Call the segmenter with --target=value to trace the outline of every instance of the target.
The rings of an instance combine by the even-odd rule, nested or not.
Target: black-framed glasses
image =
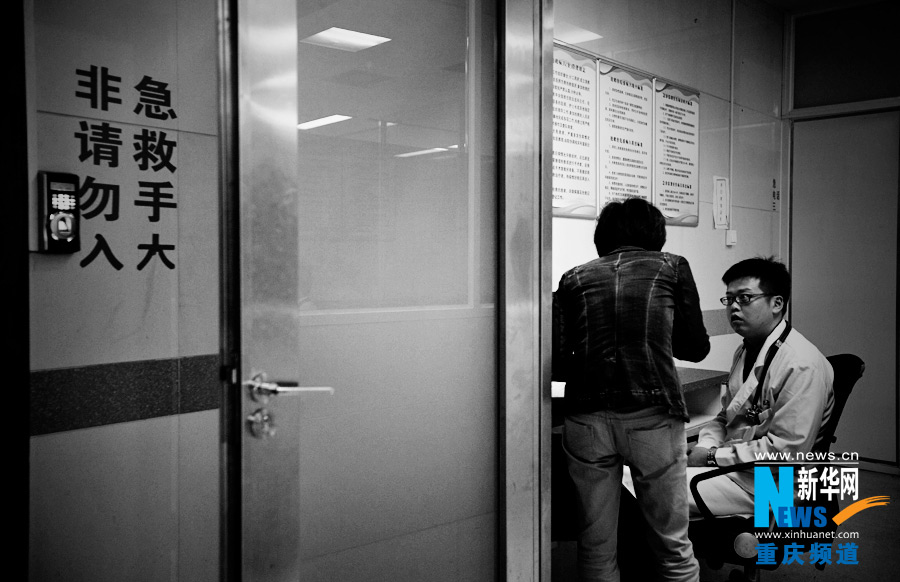
[[[759,293],[757,294],[740,294],[733,296],[728,296],[720,298],[720,302],[725,306],[729,306],[736,302],[741,306],[745,306],[749,304],[759,297],[772,295],[765,293]]]

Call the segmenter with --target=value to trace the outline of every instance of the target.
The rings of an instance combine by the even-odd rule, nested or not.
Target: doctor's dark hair
[[[629,198],[622,202],[614,201],[605,205],[598,217],[594,235],[594,243],[599,256],[603,256],[622,246],[633,246],[652,251],[660,251],[666,242],[666,231],[665,218],[655,206],[641,198]]]
[[[733,265],[724,273],[722,280],[726,286],[735,280],[747,277],[758,278],[760,282],[759,287],[765,293],[772,296],[781,295],[786,305],[789,301],[791,296],[791,277],[785,265],[772,257],[756,257],[741,261]]]

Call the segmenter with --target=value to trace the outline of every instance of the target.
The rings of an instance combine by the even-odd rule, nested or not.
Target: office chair
[[[779,564],[757,564],[756,547],[758,541],[753,523],[753,517],[732,516],[720,517],[713,515],[697,490],[699,482],[721,475],[752,468],[756,463],[751,462],[725,467],[720,467],[695,476],[689,484],[690,491],[702,515],[702,519],[690,522],[689,533],[696,557],[704,559],[710,568],[719,569],[726,563],[742,566],[744,571],[733,570],[730,575],[730,580],[757,581],[761,570],[774,570]],[[852,389],[865,370],[864,362],[854,354],[840,354],[827,357],[834,371],[834,406],[830,417],[823,430],[822,437],[813,448],[814,452],[827,453],[836,440],[835,431]],[[838,500],[834,498],[827,500],[794,500],[797,506],[825,505],[828,519],[825,527],[816,529],[820,531],[833,531],[838,528],[831,518],[839,512]],[[780,550],[787,543],[799,541],[781,536],[780,540],[772,538],[765,541],[775,543]],[[816,563],[816,569],[824,570],[824,564]],[[767,530],[774,530],[774,519]],[[780,531],[790,531],[790,528],[780,528]]]

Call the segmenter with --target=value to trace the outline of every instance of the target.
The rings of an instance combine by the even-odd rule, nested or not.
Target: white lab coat
[[[742,345],[735,352],[726,393],[723,397],[723,408],[715,419],[700,431],[697,445],[706,448],[718,446],[715,456],[719,467],[760,460],[760,454],[780,452],[793,453],[810,451],[817,440],[820,430],[830,416],[834,401],[832,367],[823,354],[796,329],[792,329],[773,359],[763,384],[759,405],[762,409],[759,425],[750,425],[744,415],[756,390],[766,353],[784,330],[786,324],[783,320],[768,336],[745,382],[742,377],[746,351]],[[747,492],[753,493],[753,473],[741,471],[727,475]]]

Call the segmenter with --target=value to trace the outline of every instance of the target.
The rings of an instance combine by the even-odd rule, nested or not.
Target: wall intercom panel
[[[74,253],[80,250],[79,178],[75,175],[64,173],[40,171],[38,175],[39,196],[38,213],[38,252],[58,254]]]

